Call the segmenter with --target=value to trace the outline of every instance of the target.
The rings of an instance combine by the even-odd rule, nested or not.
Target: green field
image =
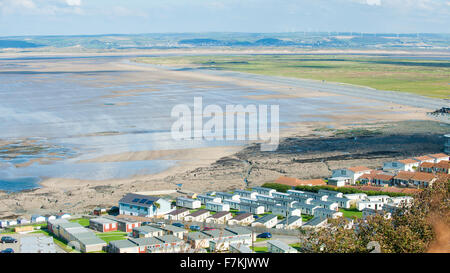
[[[362,212],[357,210],[358,209],[346,209],[340,208],[339,211],[342,212],[344,217],[351,218],[355,217],[356,218],[362,218]]]
[[[340,56],[326,55],[244,55],[240,56],[195,56],[139,58],[135,61],[172,66],[183,65],[237,71],[257,74],[310,79],[344,83],[365,86],[383,90],[407,92],[430,97],[441,98],[450,98],[450,61],[441,60],[401,59],[387,58],[389,57],[338,55]]]
[[[115,231],[111,231],[113,232],[97,233],[96,236],[108,243],[112,241],[122,240],[126,239],[127,233],[125,232]]]
[[[88,227],[89,225],[89,219],[83,218],[79,218],[81,219],[74,219],[70,220],[70,222],[74,222],[79,224],[85,227]]]

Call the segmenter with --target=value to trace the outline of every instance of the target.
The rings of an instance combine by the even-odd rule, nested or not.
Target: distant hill
[[[43,45],[32,43],[24,41],[14,40],[0,40],[0,48],[31,48],[42,47]]]

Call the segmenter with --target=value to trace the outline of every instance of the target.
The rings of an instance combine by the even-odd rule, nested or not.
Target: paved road
[[[277,240],[281,241],[289,245],[292,244],[299,243],[299,237],[295,236],[279,235],[272,235],[274,236],[270,239],[269,240]],[[264,241],[255,242],[254,245],[256,247],[263,247],[267,246],[267,242],[268,240],[264,240]]]

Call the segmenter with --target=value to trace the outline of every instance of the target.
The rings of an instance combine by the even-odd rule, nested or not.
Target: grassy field
[[[85,227],[88,227],[89,225],[89,219],[83,218],[79,218],[81,219],[76,219],[70,220],[70,222],[74,222],[79,224]]]
[[[266,253],[268,250],[268,248],[266,247],[250,247],[251,249],[257,253]]]
[[[96,236],[108,243],[112,241],[121,240],[122,240],[126,239],[127,233],[125,232],[115,231],[111,231],[113,232],[97,233]]]
[[[351,218],[355,217],[358,218],[362,218],[362,212],[355,209],[346,209],[340,208],[339,211],[342,212],[344,217]]]
[[[137,62],[142,62],[172,66],[183,65],[245,72],[257,74],[301,78],[353,84],[375,88],[381,90],[401,91],[436,98],[450,98],[450,61],[441,60],[395,59],[386,57],[364,56],[300,55],[244,55],[242,56],[199,56],[167,57],[137,58]]]

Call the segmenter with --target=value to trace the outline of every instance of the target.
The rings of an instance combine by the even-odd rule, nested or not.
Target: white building
[[[259,218],[250,225],[253,226],[262,226],[267,228],[271,228],[275,226],[277,224],[278,220],[276,215],[272,214],[268,214],[264,216]]]
[[[31,218],[31,222],[34,223],[41,223],[46,221],[46,218],[44,216],[38,215],[32,215]]]
[[[278,229],[296,229],[302,226],[302,217],[298,216],[290,216],[288,217],[277,223],[277,224],[275,227]]]
[[[260,187],[253,187],[252,190],[253,191],[257,192],[258,194],[263,195],[272,196],[273,193],[277,191],[275,190],[270,188]]]
[[[205,206],[206,209],[211,211],[218,212],[224,211],[228,211],[230,210],[230,206],[227,204],[220,203],[214,202],[207,202]]]
[[[238,195],[242,198],[243,197],[247,198],[256,199],[256,195],[259,193],[253,191],[241,190],[235,190],[234,193]]]
[[[228,204],[230,207],[230,209],[240,210],[240,201],[238,200],[225,199],[222,201],[224,204]]]
[[[343,213],[338,211],[328,209],[324,208],[318,208],[314,210],[314,215],[315,217],[328,218],[334,218],[332,219],[338,218],[343,216]]]
[[[256,204],[245,203],[241,203],[240,206],[240,211],[246,212],[254,214],[263,214],[265,211],[264,206]]]
[[[380,201],[357,201],[356,204],[357,209],[360,211],[367,208],[377,210],[382,210],[383,208],[384,202]]]
[[[209,202],[221,203],[222,199],[219,197],[207,195],[197,195],[197,199],[201,201],[201,204],[205,205],[208,201]]]
[[[292,216],[301,216],[301,209],[297,208],[287,208],[283,206],[279,205],[275,206],[274,206],[272,210],[272,213],[276,215],[286,217],[287,215]]]
[[[238,214],[233,218],[228,221],[228,225],[248,225],[255,221],[255,220],[252,213],[241,213],[239,214]]]
[[[383,165],[383,170],[386,171],[415,171],[415,169],[419,167],[420,163],[419,161],[412,159],[403,159],[405,160],[401,160],[389,162],[385,162]]]
[[[327,190],[323,189],[319,189],[318,194],[321,195],[326,195],[330,197],[334,197],[343,198],[343,194],[342,192]]]
[[[281,241],[275,240],[271,240],[267,242],[268,252],[273,253],[298,253],[298,251],[292,247]]]
[[[333,170],[332,173],[332,178],[346,178],[350,179],[350,184],[355,184],[358,178],[364,174],[368,174],[373,170],[364,166],[355,166],[357,167],[352,167],[350,168]]]
[[[226,199],[235,201],[239,201],[240,199],[240,195],[233,193],[218,192],[217,191],[215,196],[221,198],[221,200],[225,200]]]
[[[176,206],[181,207],[192,209],[196,209],[201,207],[201,201],[199,200],[189,198],[181,197],[177,197],[176,200]]]

